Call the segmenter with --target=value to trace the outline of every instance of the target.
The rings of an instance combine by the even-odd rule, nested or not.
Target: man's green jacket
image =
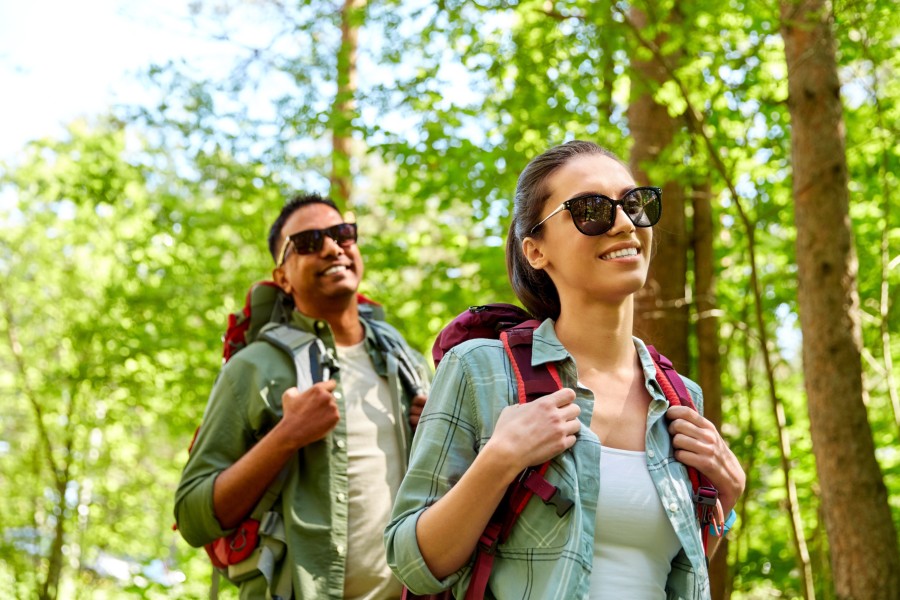
[[[239,352],[224,366],[215,383],[196,439],[183,472],[175,497],[175,517],[179,531],[189,544],[199,547],[232,532],[220,527],[213,510],[213,486],[216,476],[239,459],[281,419],[281,398],[284,391],[296,384],[296,372],[292,356],[266,341],[256,341]],[[345,553],[347,545],[348,509],[346,416],[339,371],[335,378],[339,384],[334,394],[341,413],[341,419],[335,429],[321,440],[299,450],[298,468],[287,475],[276,508],[280,507],[285,523],[288,556],[277,569],[292,568],[293,594],[295,599],[343,598]],[[396,330],[380,320],[375,325],[369,318],[361,317],[366,330],[365,344],[377,373],[389,380],[398,438],[408,454],[412,436],[408,418],[411,398],[404,390],[396,374],[388,371],[394,363],[377,344],[374,328],[394,342],[402,345],[415,362],[424,382],[430,380],[430,371],[423,357],[409,347]],[[289,325],[316,334],[333,353],[334,339],[328,323],[311,319],[295,311]],[[241,598],[265,598],[265,578],[258,577],[241,583]],[[405,454],[402,469],[407,470]]]

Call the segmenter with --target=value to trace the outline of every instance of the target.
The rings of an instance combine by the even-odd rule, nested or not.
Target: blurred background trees
[[[640,334],[674,358],[680,370],[703,384],[708,416],[718,423],[748,472],[748,489],[738,508],[741,519],[713,564],[715,598],[897,598],[900,480],[896,287],[900,282],[897,183],[899,17],[891,2],[646,2],[638,4],[561,1],[400,2],[395,0],[237,3],[221,0],[194,4],[198,28],[241,49],[229,76],[213,78],[182,62],[152,66],[144,83],[158,103],[118,107],[88,123],[75,123],[61,139],[32,142],[0,174],[0,395],[0,588],[21,598],[203,597],[210,570],[204,552],[188,548],[170,528],[173,490],[220,362],[221,332],[251,283],[270,274],[264,235],[285,198],[299,188],[331,193],[357,216],[367,269],[363,292],[386,303],[390,320],[425,354],[440,326],[471,304],[514,300],[506,280],[503,245],[516,177],[531,156],[573,137],[597,141],[630,162],[638,180],[663,187],[666,201],[658,254],[637,314]]]

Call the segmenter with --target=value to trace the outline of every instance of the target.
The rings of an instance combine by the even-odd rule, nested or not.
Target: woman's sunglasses
[[[279,267],[284,263],[288,249],[292,245],[296,254],[305,255],[317,253],[323,248],[325,237],[331,237],[340,247],[347,248],[357,241],[357,225],[353,223],[342,223],[328,228],[307,230],[289,235],[284,242],[280,254]]]
[[[588,194],[565,201],[539,223],[530,230],[532,236],[548,219],[564,210],[568,210],[578,231],[585,235],[592,236],[600,235],[610,230],[614,225],[617,213],[616,207],[621,206],[625,214],[636,227],[650,227],[659,222],[662,209],[661,197],[662,189],[655,187],[639,187],[627,192],[619,201],[600,194]]]

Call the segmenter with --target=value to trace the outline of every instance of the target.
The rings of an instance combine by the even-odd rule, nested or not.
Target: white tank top
[[[665,598],[665,585],[671,566],[671,562],[681,548],[681,544],[666,514],[647,468],[645,452],[633,451],[602,447],[600,465],[601,479],[596,521],[593,563],[590,592],[590,600],[661,600]]]

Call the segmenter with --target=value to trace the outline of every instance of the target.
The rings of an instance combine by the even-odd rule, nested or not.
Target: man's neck
[[[335,344],[342,346],[349,346],[361,342],[365,336],[365,331],[359,316],[358,304],[355,296],[348,302],[335,301],[326,308],[319,306],[298,305],[297,309],[304,315],[313,319],[324,321],[328,323],[334,336]]]
[[[356,344],[362,341],[365,336],[365,330],[359,318],[358,311],[354,311],[354,315],[351,317],[345,313],[334,319],[325,318],[331,328],[334,336],[336,345],[343,346],[348,346]]]

